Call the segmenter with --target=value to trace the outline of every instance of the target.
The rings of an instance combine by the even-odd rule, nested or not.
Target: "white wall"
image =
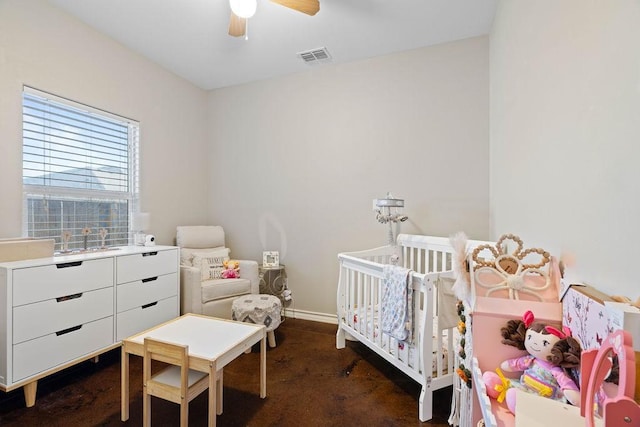
[[[151,213],[151,226],[160,244],[173,244],[176,224],[205,223],[208,186],[206,157],[201,154],[207,150],[206,131],[206,93],[100,34],[42,0],[1,0],[0,5],[0,191],[0,237],[14,237],[22,234],[22,118],[21,91],[24,84],[140,121],[141,127],[141,181],[142,209]]]
[[[261,260],[263,250],[280,250],[294,292],[296,309],[314,313],[334,314],[338,252],[363,249],[385,244],[387,228],[376,222],[370,201],[390,191],[405,200],[410,221],[403,224],[403,231],[444,235],[463,229],[473,238],[488,238],[488,37],[482,37],[344,65],[326,65],[295,75],[206,93],[130,51],[41,0],[1,0],[0,5],[0,193],[0,238],[21,235],[21,149],[21,88],[25,84],[141,121],[142,210],[151,212],[152,230],[162,244],[172,244],[177,224],[223,224],[234,256]]]
[[[387,228],[376,222],[372,207],[372,199],[384,196],[388,190],[405,200],[410,221],[403,223],[403,231],[447,236],[462,229],[474,238],[488,238],[488,37],[481,37],[342,65],[325,65],[300,74],[214,91],[210,94],[209,121],[212,152],[210,221],[225,227],[232,256],[261,259],[262,250],[278,250],[286,267],[297,310],[335,314],[335,294],[338,275],[338,252],[365,249],[386,244]]]
[[[491,233],[494,238],[505,232],[519,233],[529,246],[542,246],[555,253],[566,251],[574,254],[577,261],[575,273],[585,281],[608,293],[638,298],[636,264],[638,255],[635,250],[640,239],[640,24],[640,3],[636,0],[592,1],[570,0],[546,1],[500,1],[491,38],[491,155]]]

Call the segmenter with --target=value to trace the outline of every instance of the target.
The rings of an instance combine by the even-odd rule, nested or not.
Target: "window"
[[[62,234],[71,235],[67,249],[83,248],[85,244],[83,229],[90,229],[86,242],[88,247],[102,246],[101,230],[107,230],[105,245],[129,245],[132,215],[138,204],[138,159],[139,123],[24,86],[23,97],[23,231],[28,237],[56,239],[56,249],[62,250]]]

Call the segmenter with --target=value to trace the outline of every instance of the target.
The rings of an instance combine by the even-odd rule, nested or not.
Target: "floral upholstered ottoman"
[[[262,294],[252,294],[240,297],[234,300],[232,304],[232,319],[239,321],[257,324],[262,324],[266,326],[268,340],[270,348],[276,346],[274,331],[281,324],[281,301],[276,297],[272,295]]]

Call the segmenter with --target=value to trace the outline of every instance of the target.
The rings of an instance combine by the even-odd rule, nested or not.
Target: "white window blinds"
[[[138,194],[137,175],[138,168],[137,159],[139,126],[137,122],[26,87],[23,93],[23,158],[24,226],[27,236],[42,238],[56,238],[58,248],[62,250],[62,234],[70,234],[69,248],[84,248],[85,242],[82,229],[90,229],[86,243],[92,247],[102,245],[101,229],[106,230],[105,245],[125,245],[129,243],[131,215],[137,203]]]

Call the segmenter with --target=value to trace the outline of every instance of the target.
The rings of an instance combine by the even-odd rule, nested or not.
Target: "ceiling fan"
[[[228,34],[235,37],[246,36],[247,28],[247,19],[254,15],[257,7],[257,0],[230,0],[231,14]],[[312,16],[316,14],[320,9],[319,0],[270,0],[273,2],[289,8]]]

